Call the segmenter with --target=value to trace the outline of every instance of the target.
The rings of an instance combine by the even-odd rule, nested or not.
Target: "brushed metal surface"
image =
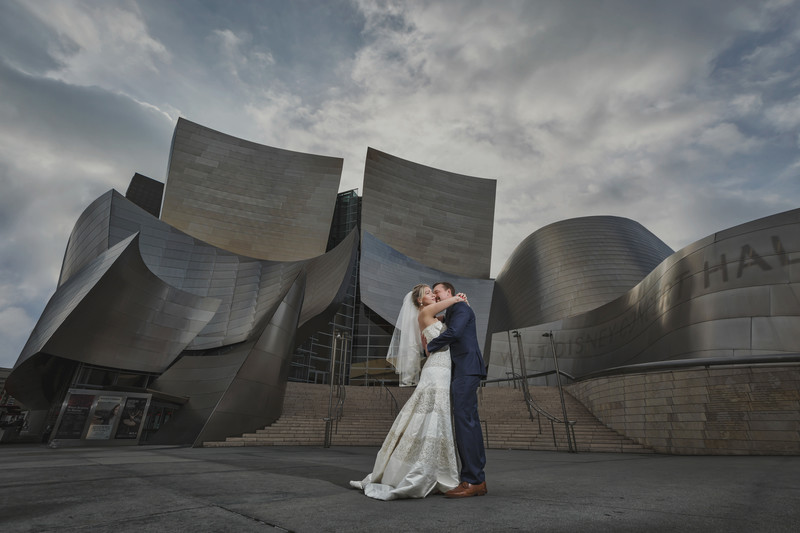
[[[616,299],[638,283],[666,258],[673,253],[669,247],[637,222],[620,217],[595,216],[564,220],[541,228],[522,241],[515,249],[496,278],[495,297],[492,312],[492,331],[508,330],[556,320],[583,313]]]
[[[361,301],[390,324],[394,325],[402,305],[403,297],[418,283],[432,284],[439,281],[449,281],[454,285],[457,291],[466,293],[476,316],[476,328],[481,346],[486,341],[494,281],[490,280],[466,278],[439,271],[415,261],[389,246],[365,231],[362,238],[360,269],[360,287]]]
[[[73,361],[114,368],[160,374],[181,354],[230,346],[235,347],[221,359],[213,373],[235,361],[242,347],[259,339],[268,344],[278,333],[265,337],[262,330],[280,307],[282,298],[302,273],[303,289],[297,323],[278,337],[291,339],[289,353],[298,335],[307,335],[315,322],[326,322],[344,298],[357,258],[358,232],[354,231],[330,252],[309,260],[286,262],[258,260],[222,250],[189,236],[153,216],[112,190],[92,202],[79,218],[68,243],[58,287],[32,333],[6,386],[21,400],[45,406],[53,391],[45,388],[46,378],[32,367],[53,367],[52,372],[63,373]],[[206,402],[210,405],[196,409],[174,428],[185,428],[172,437],[183,439],[198,432],[197,421],[211,416],[215,404],[230,383],[216,374],[216,390],[198,395],[194,404]],[[177,382],[164,388],[179,397],[184,387]],[[276,371],[285,373],[288,362],[271,366]],[[185,356],[173,368],[184,368]],[[162,385],[174,378],[162,375]],[[274,376],[264,378],[273,387]],[[201,379],[202,389],[210,381]]]
[[[496,192],[496,180],[466,176],[429,167],[409,161],[369,148],[367,152],[363,188],[361,228],[406,256],[433,269],[463,278],[489,279]]]
[[[307,259],[324,254],[342,171],[343,159],[302,153],[267,146],[230,136],[179,117],[174,134],[160,218],[170,225],[214,246],[243,256],[276,261],[293,261]]]
[[[675,252],[637,222],[618,217],[598,216],[564,220],[537,230],[518,245],[495,280],[489,279],[496,182],[434,169],[368,148],[359,228],[336,238],[337,246],[326,252],[342,165],[341,159],[287,151],[240,140],[182,119],[176,125],[161,220],[153,216],[159,187],[144,178],[130,188],[132,202],[114,190],[98,197],[79,217],[67,243],[58,284],[5,384],[19,400],[45,410],[56,398],[60,383],[70,379],[78,364],[157,374],[152,390],[189,400],[152,442],[196,444],[262,427],[279,417],[293,350],[308,335],[330,336],[330,321],[351,290],[348,304],[368,333],[354,332],[352,348],[362,362],[376,358],[376,347],[384,350],[396,318],[404,295],[418,282],[449,281],[470,297],[492,378],[503,378],[520,364],[514,330],[520,333],[528,372],[552,369],[550,342],[542,334],[553,330],[561,370],[578,376],[624,365],[712,357],[753,357],[800,352],[800,208],[720,231]],[[354,298],[357,268],[360,302]]]
[[[530,373],[553,369],[550,341],[541,334],[553,330],[560,369],[577,376],[623,365],[711,357],[743,357],[800,352],[800,284],[796,278],[800,265],[800,210],[792,210],[731,228],[694,243],[668,257],[634,287],[611,302],[581,314],[531,326],[516,328],[522,336],[527,369]],[[509,343],[509,331],[496,331],[491,338],[490,376],[500,378],[511,369],[511,357],[516,362],[519,356],[516,340]]]

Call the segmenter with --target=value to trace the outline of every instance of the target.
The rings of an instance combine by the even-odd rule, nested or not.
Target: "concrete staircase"
[[[488,448],[568,451],[565,426],[557,423],[553,429],[547,418],[541,417],[541,433],[536,419],[530,420],[522,392],[512,388],[487,387],[479,389],[479,409]],[[255,446],[320,446],[324,444],[325,421],[328,411],[330,388],[326,385],[288,383],[282,416],[270,426],[238,437],[230,437],[222,442],[205,442],[204,447]],[[398,410],[413,392],[412,388],[347,386],[342,419],[334,427],[332,446],[380,446],[389,430]],[[649,453],[649,449],[635,443],[601,424],[585,407],[566,393],[565,400],[569,420],[576,420],[575,433],[578,452],[620,452]],[[560,417],[561,405],[557,387],[531,387],[531,394],[538,405],[552,414]]]
[[[479,390],[479,412],[484,425],[484,437],[488,444],[487,448],[562,451],[569,451],[565,424],[552,422],[532,410],[534,417],[531,421],[521,390],[510,388],[492,388],[486,387]],[[577,452],[587,452],[653,453],[650,449],[634,442],[602,424],[583,404],[565,392],[564,396],[568,420],[575,421],[574,433]],[[533,386],[529,388],[533,399],[539,407],[558,418],[562,418],[561,402],[557,387]]]

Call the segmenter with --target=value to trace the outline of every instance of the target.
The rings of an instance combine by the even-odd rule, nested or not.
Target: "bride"
[[[416,385],[416,389],[397,416],[377,456],[372,472],[361,481],[351,481],[349,485],[363,490],[366,496],[381,500],[391,500],[403,498],[423,498],[437,491],[444,493],[460,484],[453,437],[450,402],[451,362],[449,348],[429,354],[420,374],[420,362],[423,349],[420,330],[428,343],[447,328],[435,315],[466,298],[461,294],[437,303],[429,285],[419,284],[405,296],[387,357],[399,375],[401,386]]]

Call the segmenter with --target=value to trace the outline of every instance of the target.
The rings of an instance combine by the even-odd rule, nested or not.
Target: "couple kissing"
[[[431,285],[418,284],[404,298],[387,357],[398,373],[401,386],[417,386],[396,418],[377,455],[372,472],[361,481],[351,481],[349,485],[362,490],[369,497],[381,500],[408,498],[423,498],[429,495],[442,493],[449,498],[462,498],[487,494],[484,469],[486,460],[478,411],[477,392],[481,379],[486,378],[486,367],[478,344],[474,313],[464,294],[456,292],[452,284],[444,281]],[[445,315],[443,321],[436,317],[443,311]],[[459,470],[456,449],[462,465]]]

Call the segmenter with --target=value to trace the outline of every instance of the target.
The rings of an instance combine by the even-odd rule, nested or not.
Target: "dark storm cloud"
[[[46,78],[29,76],[0,62],[0,89],[5,98],[14,102],[13,108],[7,105],[0,106],[4,121],[3,130],[18,136],[28,136],[44,139],[64,153],[88,154],[96,156],[112,153],[116,155],[129,153],[129,164],[142,159],[147,160],[155,154],[165,155],[168,149],[164,147],[164,140],[169,139],[174,125],[167,116],[151,108],[144,107],[126,97],[95,87],[81,87]],[[157,170],[161,175],[156,177],[163,178],[166,167]]]
[[[130,178],[137,171],[163,180],[173,124],[165,115],[122,96],[94,87],[77,87],[50,79],[25,74],[0,61],[0,92],[4,101],[0,105],[0,260],[0,366],[11,366],[55,285],[59,266],[69,234],[78,215],[96,197],[113,187],[124,193]]]
[[[2,8],[2,16],[0,16],[0,48],[5,61],[18,67],[22,67],[27,71],[33,73],[40,73],[57,67],[58,63],[48,51],[51,47],[61,46],[42,22],[16,2],[5,2]]]

